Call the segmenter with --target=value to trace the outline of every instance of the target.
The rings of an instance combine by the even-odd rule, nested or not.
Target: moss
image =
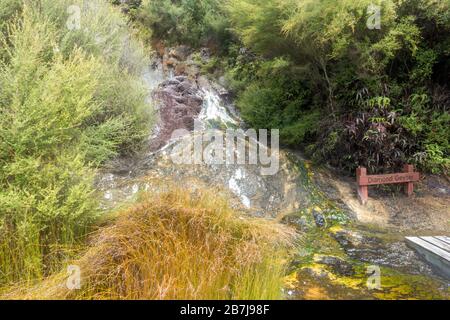
[[[336,203],[332,201],[313,183],[313,178],[314,174],[311,162],[309,161],[299,159],[293,154],[288,153],[287,156],[288,160],[294,164],[294,170],[298,175],[298,185],[305,189],[309,196],[309,206],[305,209],[299,212],[299,214],[312,214],[313,211],[321,213],[326,221],[326,227],[331,227],[335,225],[346,225],[350,223],[350,220],[348,214],[336,205]]]
[[[350,295],[354,297],[356,293],[359,298],[364,298],[390,300],[423,299],[427,300],[438,299],[448,299],[450,296],[447,288],[447,292],[440,287],[440,283],[425,276],[405,274],[403,274],[390,268],[381,268],[381,288],[370,290],[367,286],[367,277],[366,270],[369,265],[353,261],[355,273],[353,276],[342,276],[333,272],[329,266],[319,263],[321,255],[314,255],[313,261],[302,265],[298,271],[297,276],[301,275],[303,281],[307,283],[312,283],[316,286],[320,285],[328,292],[332,291],[337,298],[347,297]],[[296,282],[292,280],[295,276],[290,274],[290,286],[291,290]],[[307,279],[310,277],[314,280]]]
[[[329,228],[330,233],[335,234],[339,232],[344,230],[342,226],[340,225],[334,225],[333,227]]]
[[[285,289],[290,290],[294,290],[298,285],[298,274],[297,272],[293,272],[283,278],[284,287]]]
[[[382,291],[374,294],[375,297],[379,299],[386,299],[390,300],[395,299],[419,299],[423,300],[440,299],[450,299],[450,293],[447,287],[447,291],[443,290],[440,283],[433,279],[420,275],[403,274],[395,270],[388,268],[381,268],[381,281]]]
[[[314,260],[315,255],[318,253],[325,255],[331,255],[343,258],[346,257],[345,253],[336,241],[330,235],[327,231],[316,228],[301,236],[299,243],[301,247],[301,251],[300,249],[298,259],[302,264],[309,263]]]

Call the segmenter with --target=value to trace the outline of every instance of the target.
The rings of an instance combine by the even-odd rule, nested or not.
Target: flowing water
[[[410,250],[405,246],[401,237],[393,237],[386,231],[358,224],[350,210],[328,198],[311,178],[315,173],[310,163],[297,154],[284,150],[279,151],[280,169],[275,175],[263,176],[259,166],[248,164],[174,164],[171,156],[174,150],[186,137],[175,139],[169,139],[155,150],[149,147],[134,157],[114,160],[99,176],[97,183],[102,199],[102,207],[106,210],[112,209],[134,200],[139,192],[160,188],[171,181],[189,188],[204,187],[221,189],[230,197],[232,206],[256,216],[272,218],[291,225],[299,231],[298,249],[293,259],[284,292],[287,299],[376,299],[449,298],[449,283],[441,279]],[[196,118],[203,130],[214,128],[220,130],[245,127],[232,103],[224,99],[216,83],[203,79],[200,84],[193,79],[188,87],[189,99],[197,97],[202,101],[201,108]],[[143,78],[149,90],[148,102],[152,103],[157,110],[162,110],[161,104],[166,102],[156,98],[156,93],[161,91],[164,83],[179,87],[185,85],[187,80],[175,77],[169,72],[164,72],[161,64],[157,63],[144,72]],[[165,124],[160,121],[148,136],[148,147],[159,136]],[[379,287],[373,272],[373,267],[381,273]],[[368,285],[372,278],[375,286]]]

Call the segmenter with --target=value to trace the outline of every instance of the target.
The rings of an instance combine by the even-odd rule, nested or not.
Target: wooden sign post
[[[367,169],[363,167],[358,167],[356,171],[357,182],[358,188],[358,195],[360,200],[362,204],[366,204],[368,200],[368,186],[372,185],[389,184],[394,184],[405,183],[405,193],[409,196],[413,195],[413,190],[414,186],[413,183],[419,181],[421,175],[417,172],[414,172],[414,165],[405,165],[404,168],[403,173],[399,173],[379,175],[367,175]]]

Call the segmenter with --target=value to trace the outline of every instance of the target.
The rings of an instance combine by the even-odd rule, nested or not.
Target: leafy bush
[[[149,27],[152,31],[152,37],[172,44],[179,43],[189,44],[195,47],[203,45],[209,45],[219,48],[225,48],[231,37],[230,33],[227,29],[229,24],[223,12],[220,0],[143,0],[140,9],[135,11],[131,16],[133,20],[139,24],[141,29]]]
[[[368,168],[370,172],[384,172],[392,168],[401,168],[407,159],[406,153],[413,154],[418,148],[418,147],[411,135],[407,135],[404,128],[398,124],[398,113],[390,109],[389,105],[378,104],[372,108],[372,107],[341,120],[338,125],[334,124],[330,124],[329,129],[323,133],[322,143],[315,146],[317,152],[321,152],[323,157],[329,157],[330,163],[338,167],[342,165],[348,166],[340,168],[352,173],[360,163]],[[337,155],[341,157],[350,157],[344,161],[331,155]],[[332,137],[326,137],[334,133],[334,142]],[[342,123],[343,127],[339,127]],[[339,133],[337,137],[335,133]]]
[[[0,73],[0,195],[0,284],[38,278],[56,269],[90,230],[98,214],[98,205],[93,188],[94,168],[118,153],[133,150],[147,131],[150,119],[145,102],[145,92],[138,80],[139,59],[127,60],[121,45],[129,36],[120,14],[101,1],[55,1],[44,0],[37,4],[27,4],[20,2],[20,15],[9,17],[10,22],[0,41],[5,45],[5,54],[1,56]],[[83,8],[82,30],[70,30],[65,27],[68,6],[75,4]],[[4,12],[5,3],[1,2],[0,12]],[[108,38],[107,42],[98,41],[103,37]]]
[[[277,58],[270,60],[255,59],[250,63],[248,58],[243,57],[245,53],[237,56],[233,66],[229,71],[228,77],[231,78],[231,84],[239,93],[237,104],[241,111],[242,117],[252,126],[256,128],[279,128],[284,143],[290,145],[298,145],[306,141],[314,135],[317,128],[316,124],[319,119],[319,113],[310,109],[310,100],[307,96],[308,89],[305,82],[302,78],[303,74],[293,66],[292,62],[283,58]]]
[[[390,104],[390,99],[383,97],[369,100],[363,109],[353,114],[348,114],[338,122],[330,122],[319,138],[317,143],[309,148],[309,152],[314,158],[319,159],[327,158],[331,164],[347,172],[353,172],[359,164],[368,167],[371,172],[379,172],[400,171],[404,163],[413,163],[432,173],[447,172],[449,168],[448,127],[450,118],[448,113],[431,112],[426,105],[428,99],[426,95],[412,95],[413,111],[404,108],[394,109]]]

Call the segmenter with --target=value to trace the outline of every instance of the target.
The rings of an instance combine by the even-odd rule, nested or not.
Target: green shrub
[[[319,113],[311,109],[311,101],[308,95],[307,81],[302,79],[303,75],[290,60],[283,58],[276,58],[271,60],[257,59],[252,60],[242,54],[237,56],[232,68],[228,72],[228,76],[234,89],[238,92],[237,105],[240,109],[243,118],[251,127],[268,129],[273,128],[280,129],[281,136],[283,143],[292,146],[298,146],[303,144],[314,136],[317,128],[316,124],[319,119]]]
[[[139,69],[147,62],[135,55],[130,58],[122,44],[132,41],[120,14],[103,1],[55,1],[43,0],[39,5],[22,3],[17,18],[11,16],[9,25],[1,40],[6,46],[0,67],[0,180],[0,284],[35,279],[56,270],[91,230],[99,214],[97,200],[94,193],[93,182],[96,167],[120,152],[130,152],[140,143],[150,124],[150,107],[145,103],[146,93],[139,79]],[[82,9],[82,30],[69,30],[65,25],[68,5],[78,4]]]
[[[212,45],[218,48],[226,48],[231,38],[230,32],[228,30],[229,23],[222,9],[222,4],[220,0],[144,0],[139,10],[135,10],[131,18],[140,25],[140,29],[149,28],[152,30],[152,36],[157,39],[173,44],[182,43],[189,44],[195,47],[207,45]]]

